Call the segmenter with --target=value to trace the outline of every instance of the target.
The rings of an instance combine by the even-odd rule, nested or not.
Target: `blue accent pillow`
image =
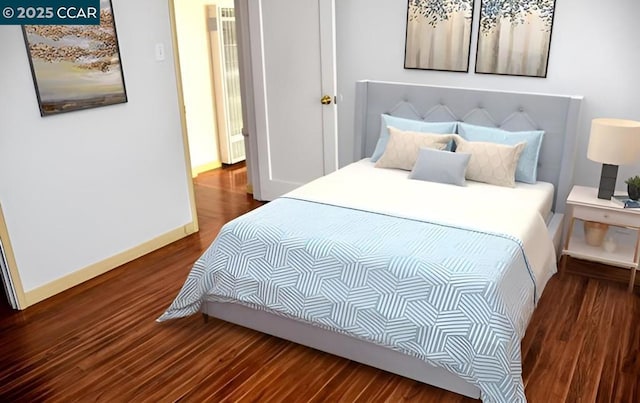
[[[469,124],[460,122],[458,125],[458,134],[465,139],[469,141],[478,141],[489,142],[513,146],[521,142],[525,142],[525,147],[519,158],[515,174],[515,180],[520,182],[529,183],[536,183],[537,179],[537,172],[539,155],[544,134],[544,131],[526,131],[512,132],[499,129]]]
[[[464,186],[466,170],[472,154],[464,153],[456,153],[448,151],[443,151],[430,148],[421,148],[419,152],[418,157],[412,171],[409,175],[409,179],[413,179]]]
[[[382,114],[381,117],[381,125],[379,138],[374,151],[371,157],[371,162],[376,162],[381,157],[385,150],[389,139],[389,132],[386,126],[391,126],[403,131],[425,132],[439,134],[456,134],[456,127],[458,122],[428,122],[395,117],[390,115]],[[449,144],[447,149],[451,149],[451,144]]]

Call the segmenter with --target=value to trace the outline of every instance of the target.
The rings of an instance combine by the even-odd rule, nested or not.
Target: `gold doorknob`
[[[326,105],[327,105],[331,104],[332,100],[332,98],[328,95],[324,95],[321,99],[321,104]]]

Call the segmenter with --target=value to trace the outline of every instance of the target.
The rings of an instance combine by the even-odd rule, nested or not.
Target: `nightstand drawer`
[[[631,212],[615,211],[583,206],[574,206],[574,210],[573,214],[575,218],[578,218],[583,220],[600,222],[614,225],[640,227],[640,215]]]

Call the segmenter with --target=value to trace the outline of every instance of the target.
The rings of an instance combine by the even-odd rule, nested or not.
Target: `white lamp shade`
[[[617,165],[623,165],[637,163],[640,159],[640,122],[621,119],[598,118],[592,120],[587,156],[590,160],[606,164]]]

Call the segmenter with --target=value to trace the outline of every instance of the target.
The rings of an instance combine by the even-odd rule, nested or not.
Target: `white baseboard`
[[[79,270],[32,290],[25,292],[25,305],[20,307],[22,309],[35,304],[84,282],[96,277],[133,260],[178,240],[187,236],[197,231],[197,226],[193,222],[179,227],[142,244],[89,266]]]
[[[199,174],[208,171],[220,168],[222,165],[221,161],[213,161],[211,162],[206,164],[195,166],[191,168],[191,173],[193,178],[197,177]]]

